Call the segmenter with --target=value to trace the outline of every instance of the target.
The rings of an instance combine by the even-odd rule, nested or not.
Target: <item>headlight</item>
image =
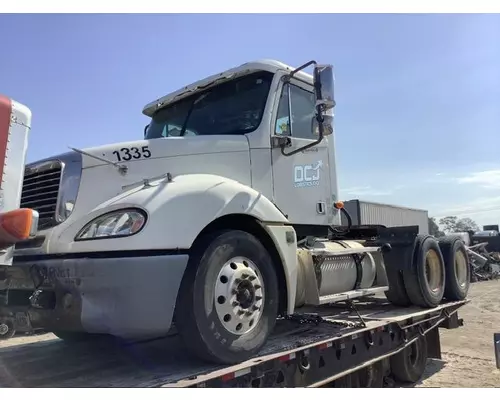
[[[136,209],[122,209],[99,216],[84,226],[76,236],[74,241],[106,238],[124,237],[133,235],[139,232],[146,222],[146,216],[144,212]]]

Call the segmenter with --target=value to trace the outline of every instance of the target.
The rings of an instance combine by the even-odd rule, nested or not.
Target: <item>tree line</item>
[[[480,230],[480,229],[476,222],[469,218],[459,218],[455,216],[448,216],[440,219],[438,224],[435,218],[431,216],[428,220],[429,228],[429,234],[436,237],[440,237],[445,235],[445,233],[462,232],[466,232],[471,231],[476,232]],[[440,225],[442,228],[441,230]]]

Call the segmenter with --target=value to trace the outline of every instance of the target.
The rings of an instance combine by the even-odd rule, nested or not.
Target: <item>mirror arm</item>
[[[281,154],[286,157],[291,156],[297,153],[305,150],[318,144],[323,140],[323,136],[321,131],[317,140],[304,146],[287,153],[285,153],[285,146],[281,146]]]
[[[324,120],[322,116],[323,107],[320,103],[316,107],[316,118],[318,122],[318,126],[319,134],[317,140],[304,146],[287,153],[286,154],[285,149],[286,145],[281,144],[281,154],[286,157],[291,156],[298,153],[308,149],[317,145],[322,141],[324,137],[323,122]],[[312,60],[297,68],[287,75],[285,79],[288,80],[295,74],[311,65],[317,65],[316,60]],[[315,79],[315,83],[314,87],[317,100],[322,100],[321,93],[321,85],[320,81],[316,75]]]
[[[287,153],[285,153],[285,149],[286,145],[283,144],[279,147],[281,147],[281,154],[286,157],[291,156],[295,154],[303,151],[315,146],[320,143],[323,139],[324,137],[323,124],[322,125],[323,120],[321,112],[321,107],[319,104],[317,107],[317,113],[316,118],[318,122],[318,128],[319,132],[318,139],[315,141],[297,149],[291,151]]]
[[[289,75],[290,77],[294,75],[298,72],[310,66],[311,65],[317,65],[317,62],[314,60],[312,60],[308,62],[299,67],[292,71]]]

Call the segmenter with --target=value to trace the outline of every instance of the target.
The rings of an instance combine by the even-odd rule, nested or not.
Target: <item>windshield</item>
[[[254,131],[260,124],[266,103],[269,90],[273,77],[271,72],[261,71],[225,82],[171,104],[157,111],[153,116],[150,124],[146,131],[145,139],[151,139],[164,137],[181,136],[243,134]]]

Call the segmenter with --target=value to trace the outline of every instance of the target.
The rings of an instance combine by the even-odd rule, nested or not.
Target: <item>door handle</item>
[[[316,205],[316,210],[317,214],[321,214],[322,215],[326,213],[326,203],[324,202],[317,202]]]

